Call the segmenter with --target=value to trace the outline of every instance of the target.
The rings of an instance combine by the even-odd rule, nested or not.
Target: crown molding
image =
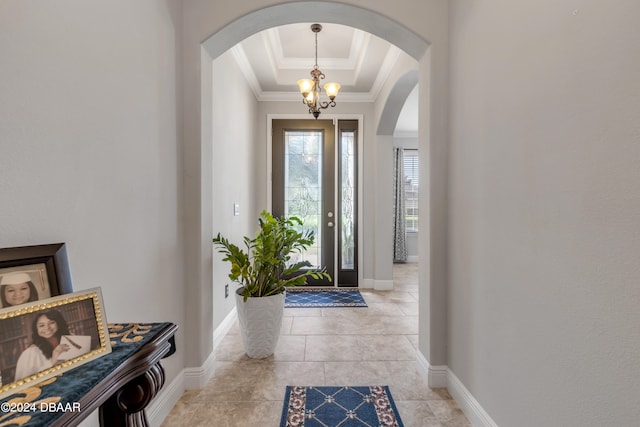
[[[397,47],[391,44],[382,64],[374,82],[371,89],[370,88],[369,94],[373,99],[377,99],[384,84],[389,77],[394,66],[397,62],[399,58],[402,51]]]
[[[230,49],[234,58],[256,99],[261,102],[300,101],[300,95],[298,92],[264,91],[262,88],[244,49],[240,43]],[[374,82],[370,90],[364,93],[346,92],[341,91],[337,99],[338,102],[375,102],[399,57],[401,53],[401,49],[391,45],[388,50]],[[363,32],[363,37],[359,39],[358,43],[360,52],[364,52],[370,40],[370,35]],[[271,49],[267,48],[267,54],[273,68],[277,62],[276,55]],[[272,29],[264,32],[263,39],[273,37],[272,32],[277,38],[277,32]],[[362,65],[362,58],[359,58],[358,72]]]
[[[262,95],[263,91],[259,82],[247,57],[246,53],[240,43],[230,49],[233,56],[236,62],[255,97],[259,100]]]
[[[282,92],[270,91],[268,92],[262,92],[259,97],[256,97],[259,102],[298,102],[302,103],[302,97],[300,93],[294,92]],[[374,102],[376,98],[371,98],[369,93],[340,92],[336,100],[338,104],[343,102],[362,103]]]
[[[262,32],[262,38],[264,45],[273,67],[276,70],[302,70],[312,68],[314,64],[310,63],[309,57],[302,58],[298,57],[285,57],[282,48],[282,42],[277,28],[271,28]],[[346,58],[328,58],[318,57],[318,65],[322,64],[322,68],[336,70],[352,70],[357,68],[358,64],[362,63],[365,54],[365,50],[371,36],[369,33],[354,29],[354,34],[351,41],[349,56]]]

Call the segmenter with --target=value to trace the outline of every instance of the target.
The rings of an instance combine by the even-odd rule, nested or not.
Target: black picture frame
[[[73,289],[65,242],[49,244],[4,248],[0,248],[0,271],[8,268],[44,264],[49,286],[50,296],[55,296],[72,293]]]

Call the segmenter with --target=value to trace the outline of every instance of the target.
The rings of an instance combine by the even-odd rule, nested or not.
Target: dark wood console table
[[[16,402],[33,403],[35,408],[51,406],[56,410],[0,413],[0,425],[33,427],[40,426],[76,426],[98,407],[100,423],[103,427],[149,426],[144,410],[164,384],[165,374],[159,360],[175,353],[174,335],[178,327],[171,323],[149,323],[147,324],[109,324],[109,330],[113,352],[102,357],[4,398],[0,402]]]

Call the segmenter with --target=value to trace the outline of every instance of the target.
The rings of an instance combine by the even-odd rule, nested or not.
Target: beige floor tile
[[[290,335],[291,333],[291,329],[293,321],[293,317],[285,317],[287,316],[283,317],[282,325],[280,333],[280,335]]]
[[[186,424],[175,424],[175,426],[196,427],[254,427],[277,426],[279,422],[282,408],[282,403],[269,401],[259,402],[217,402],[200,403],[194,407],[194,412]]]
[[[389,303],[388,296],[389,294],[382,291],[377,291],[364,289],[360,292],[368,306],[373,303]]]
[[[361,320],[366,321],[366,318],[373,316],[403,316],[407,313],[403,312],[397,304],[385,302],[379,302],[375,303],[369,303],[367,308],[359,307],[361,308],[327,308],[322,310],[323,316],[328,317],[333,317],[341,319],[351,319],[360,321]]]
[[[446,389],[430,389],[418,370],[415,359],[418,342],[418,309],[417,264],[396,264],[394,268],[394,291],[361,290],[368,308],[286,308],[280,338],[273,356],[257,360],[248,358],[244,352],[237,321],[216,348],[216,364],[213,376],[204,389],[187,391],[176,404],[161,427],[187,426],[244,427],[266,427],[279,425],[286,385],[314,386],[331,385],[339,386],[350,385],[355,386],[388,385],[401,417],[406,427],[469,427],[470,424]]]
[[[405,360],[412,361],[411,363],[415,363],[416,355],[416,351],[409,340],[403,335],[357,335],[357,343],[362,352],[362,360],[379,361]]]
[[[292,335],[328,335],[340,333],[344,326],[344,322],[340,322],[340,319],[329,317],[308,317],[294,317],[291,332]]]
[[[274,362],[270,367],[268,372],[260,378],[256,378],[255,387],[250,398],[257,401],[264,400],[277,400],[283,403],[286,386],[291,385],[325,385],[325,374],[324,367],[322,362]]]
[[[448,423],[447,425],[451,427],[456,426],[470,426],[470,424],[455,401],[449,400],[430,400],[426,402],[438,419],[443,423]]]
[[[419,305],[417,301],[413,302],[400,302],[395,304],[398,308],[404,315],[417,316],[419,313]]]
[[[428,387],[427,382],[418,372],[415,362],[405,361],[387,361],[386,368],[389,373],[390,379],[388,384],[394,397],[399,400],[452,400],[446,389],[432,389]]]
[[[222,340],[218,346],[216,350],[216,360],[221,361],[227,361],[240,360],[244,358],[245,354],[240,334],[227,334]]]
[[[349,385],[354,386],[381,385],[388,385],[390,378],[385,362],[377,361],[354,361],[350,362],[325,362],[325,369],[326,385],[339,386]]]
[[[358,345],[358,337],[351,335],[321,335],[317,336],[307,336],[307,344],[305,352],[305,361],[355,361],[362,360],[362,350]]]
[[[394,400],[403,423],[406,427],[441,427],[440,419],[438,419],[425,401],[404,401]],[[395,394],[392,390],[392,395],[395,396]]]
[[[285,308],[284,313],[284,317],[321,317],[323,308]]]
[[[416,350],[418,349],[419,338],[417,334],[415,335],[405,335],[407,338],[411,343]]]

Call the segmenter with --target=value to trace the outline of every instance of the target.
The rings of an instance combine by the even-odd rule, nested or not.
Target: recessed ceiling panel
[[[282,48],[282,54],[284,58],[309,58],[313,59],[315,55],[315,35],[310,28],[312,23],[301,23],[278,27],[277,31]],[[322,23],[322,29],[318,34],[318,58],[340,58],[345,59],[349,58],[351,50],[351,43],[354,37],[354,29],[342,25]]]
[[[310,29],[312,22],[288,25],[272,28],[253,35],[237,45],[233,50],[234,55],[244,74],[258,99],[284,99],[285,94],[290,94],[292,98],[298,95],[297,79],[310,78],[310,73],[315,63],[315,35]],[[342,86],[339,97],[343,99],[366,100],[373,101],[396,63],[402,55],[400,50],[386,41],[373,35],[348,26],[319,22],[324,27],[318,34],[318,66],[326,77],[325,82],[339,82]]]

